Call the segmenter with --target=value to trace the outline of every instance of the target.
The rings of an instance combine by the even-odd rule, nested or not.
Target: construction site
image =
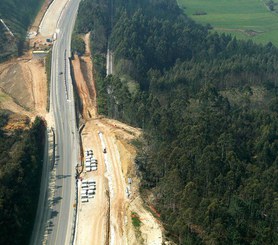
[[[77,90],[83,108],[80,114],[82,125],[80,125],[81,152],[79,165],[77,214],[76,229],[76,244],[84,245],[117,244],[148,244],[159,245],[163,243],[163,229],[161,224],[147,208],[139,193],[140,180],[137,175],[134,161],[136,156],[136,149],[130,142],[141,136],[141,130],[111,119],[98,115],[97,106],[97,93],[94,78],[94,71],[92,57],[90,49],[90,32],[83,37],[86,44],[86,53],[80,57],[76,55],[72,61],[73,72]],[[60,31],[56,29],[57,23],[68,0],[46,0],[42,8],[29,31],[28,38],[30,45],[30,49],[24,56],[0,64],[0,108],[9,110],[14,112],[24,119],[28,118],[32,121],[38,115],[46,119],[49,130],[54,125],[53,117],[48,111],[48,94],[49,86],[47,81],[46,62],[45,56],[39,54],[47,54]],[[16,127],[15,120],[11,120],[10,128]],[[141,225],[133,225],[137,222]],[[90,180],[95,183],[89,184]],[[86,69],[82,69],[85,65]]]

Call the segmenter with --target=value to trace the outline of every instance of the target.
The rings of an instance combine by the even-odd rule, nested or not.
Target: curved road
[[[75,167],[79,158],[79,147],[77,129],[75,118],[75,113],[72,83],[70,73],[70,66],[68,58],[70,55],[70,45],[72,32],[74,25],[80,0],[69,0],[62,13],[57,26],[58,30],[57,40],[54,43],[52,51],[51,83],[50,96],[50,113],[54,114],[55,124],[56,159],[54,168],[54,172],[56,176],[55,180],[54,197],[52,201],[47,200],[50,195],[47,187],[45,187],[44,193],[41,193],[44,199],[39,207],[35,225],[31,241],[31,244],[37,245],[41,244],[65,245],[73,243],[74,212],[74,208],[76,204],[75,200],[76,196],[75,189]],[[47,174],[42,178],[48,178]],[[46,182],[46,186],[49,181],[41,180]]]

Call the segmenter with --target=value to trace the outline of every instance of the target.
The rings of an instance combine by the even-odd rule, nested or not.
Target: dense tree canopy
[[[2,128],[6,126],[11,112],[0,111],[0,192],[0,244],[29,244],[29,241],[33,227],[34,218],[35,218],[38,199],[42,166],[44,137],[45,137],[45,126],[42,120],[37,118],[30,130],[22,130],[8,131]]]
[[[14,34],[15,38],[10,36],[7,32],[2,23],[0,21],[0,61],[7,59],[9,56],[17,54],[22,52],[23,47],[23,43],[25,39],[27,29],[34,19],[41,6],[44,1],[42,0],[0,0],[0,18],[3,19],[6,24]]]
[[[115,76],[98,76],[97,80],[99,112],[143,128],[144,138],[136,161],[142,178],[142,191],[147,189],[153,192],[155,205],[167,230],[166,235],[180,244],[277,244],[278,184],[278,119],[277,115],[278,101],[278,70],[277,61],[278,50],[270,42],[267,46],[256,45],[249,41],[239,41],[228,35],[211,33],[208,27],[198,25],[181,13],[175,1],[156,0],[134,1],[120,1],[114,0],[112,5],[100,3],[94,0],[86,0],[81,3],[81,7],[99,3],[103,9],[99,16],[92,16],[88,21],[93,23],[101,19],[110,20],[103,24],[103,36],[107,38],[104,43],[110,42],[110,47],[113,51]],[[96,30],[92,27],[88,31]]]

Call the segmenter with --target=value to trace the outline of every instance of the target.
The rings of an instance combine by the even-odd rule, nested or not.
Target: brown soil
[[[76,83],[78,91],[82,106],[82,115],[83,119],[88,120],[97,117],[96,90],[93,74],[93,64],[90,55],[90,33],[88,33],[84,36],[84,40],[86,45],[86,50],[85,55],[81,57],[74,55],[74,59],[72,62],[74,73]]]
[[[44,59],[33,59],[30,50],[22,56],[18,58],[14,58],[6,62],[0,64],[0,109],[6,109],[16,113],[13,117],[13,120],[9,121],[7,128],[10,129],[21,127],[22,123],[15,122],[14,118],[18,118],[19,122],[24,121],[26,117],[30,118],[32,120],[38,115],[45,117],[48,115],[46,110],[47,104],[47,81],[44,62]],[[45,0],[43,5],[29,30],[31,32],[37,32],[40,23],[48,7],[53,0]]]
[[[138,191],[139,181],[136,175],[134,161],[136,154],[136,150],[129,142],[141,135],[141,130],[111,119],[104,118],[97,116],[96,93],[89,47],[89,33],[84,38],[86,45],[86,54],[79,59],[75,55],[75,60],[73,63],[75,78],[79,94],[83,107],[82,115],[86,122],[85,127],[82,133],[82,140],[84,149],[93,149],[95,155],[99,162],[97,171],[80,175],[84,178],[92,177],[97,180],[97,193],[94,200],[80,206],[79,219],[77,229],[77,244],[105,244],[108,240],[107,234],[110,234],[111,244],[162,244],[162,229],[151,213],[145,210]],[[112,170],[111,174],[108,178],[108,173],[104,161],[104,154],[98,132],[102,132],[107,151],[107,157]],[[136,212],[142,222],[140,231],[136,230],[132,224],[131,217],[132,212]],[[127,182],[127,178],[132,178],[131,191],[131,197],[128,198],[126,192]],[[109,177],[112,179],[112,188],[113,196],[109,196],[104,194],[109,192],[108,181]],[[87,115],[89,110],[91,117]],[[105,232],[109,227],[109,233]]]
[[[8,121],[4,128],[2,129],[8,133],[10,133],[10,131],[17,130],[21,129],[22,130],[28,129],[29,127],[29,123],[30,121],[28,117],[23,115],[17,114],[11,114],[8,119]]]
[[[92,128],[87,124],[84,129],[82,135],[82,142],[86,149],[93,149],[96,159],[98,159],[98,170],[94,172],[83,173],[82,176],[85,179],[92,178],[96,181],[97,185],[96,194],[93,200],[92,198],[89,203],[81,204],[79,205],[77,233],[77,245],[90,244],[94,244],[98,245],[103,244],[107,244],[108,239],[106,231],[108,227],[109,201],[107,194],[108,190],[108,186],[106,177],[104,176],[105,172],[105,166],[101,147],[97,147],[102,144],[98,136],[98,132],[96,128]]]
[[[96,116],[96,112],[93,105],[93,102],[90,97],[89,89],[86,82],[82,72],[81,69],[81,63],[79,58],[76,54],[74,57],[74,60],[72,60],[73,69],[76,83],[78,91],[79,96],[81,101],[82,107],[82,115],[85,120],[88,120]]]
[[[1,93],[0,108],[5,109],[11,110],[11,111],[29,116],[31,118],[38,114],[45,117],[46,111],[47,95],[47,91],[46,76],[44,66],[44,60],[39,60],[31,59],[27,56],[20,59],[10,61],[0,64],[0,85]]]
[[[46,110],[47,102],[47,78],[45,70],[44,60],[34,59],[30,60],[27,65],[30,70],[30,71],[32,78],[32,92],[34,99],[35,112],[40,115],[44,117],[47,112]]]

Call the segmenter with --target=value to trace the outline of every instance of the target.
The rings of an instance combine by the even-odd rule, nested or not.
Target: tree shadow
[[[54,206],[55,205],[58,204],[62,198],[63,197],[55,197],[52,202]]]
[[[50,219],[52,219],[56,217],[57,217],[59,212],[55,210],[52,210],[51,212]]]
[[[71,175],[57,175],[57,177],[56,175],[57,179],[61,179],[71,177]]]

